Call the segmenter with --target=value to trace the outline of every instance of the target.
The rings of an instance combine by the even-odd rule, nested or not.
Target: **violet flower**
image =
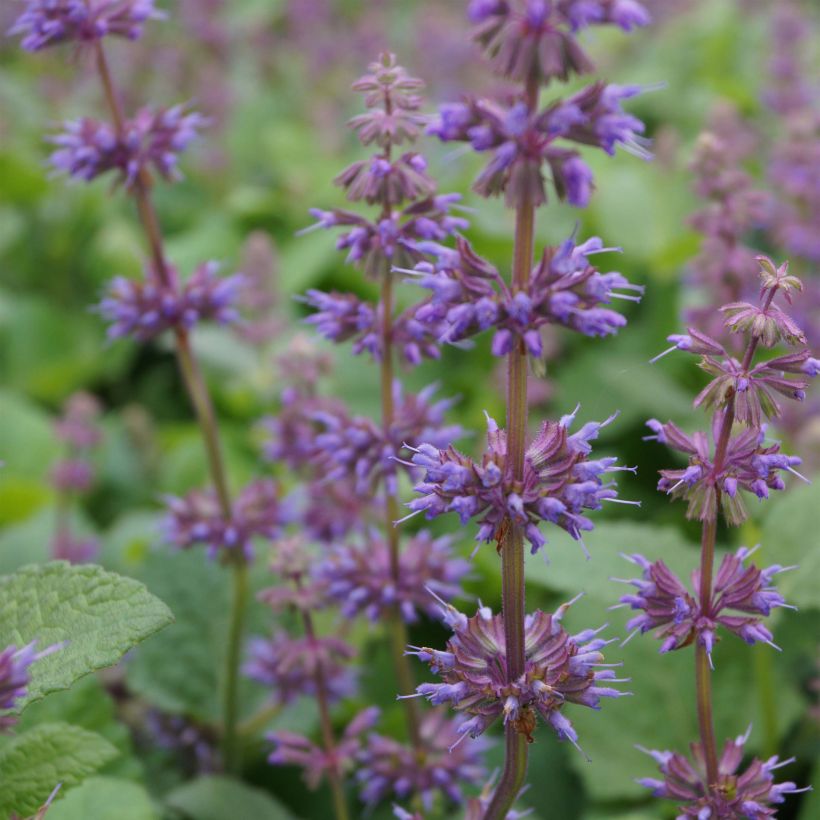
[[[144,23],[151,19],[162,19],[166,16],[154,7],[154,0],[24,0],[25,9],[18,18],[9,33],[22,36],[21,46],[28,51],[37,51],[52,45],[68,42],[84,45],[93,43],[109,35],[135,40],[141,35]]]
[[[36,647],[39,641],[35,640],[24,646],[20,647],[13,645],[5,647],[0,653],[0,733],[11,728],[16,721],[15,717],[4,712],[15,709],[17,701],[25,697],[30,680],[29,668],[34,663],[62,648],[62,644],[52,645],[38,652]]]
[[[445,600],[461,595],[460,581],[470,572],[470,563],[454,556],[452,539],[448,537],[434,538],[429,532],[423,531],[412,536],[406,540],[399,556],[398,583],[394,580],[389,545],[377,531],[372,531],[359,541],[332,546],[330,551],[317,566],[315,576],[327,584],[327,594],[338,602],[342,616],[351,619],[362,613],[372,622],[381,621],[392,608],[399,607],[405,622],[416,622],[421,611],[433,617],[438,616],[438,608],[427,590],[431,590]]]
[[[463,734],[460,730],[464,722],[464,717],[449,718],[445,709],[439,708],[425,712],[419,727],[421,743],[424,754],[421,758],[413,748],[406,746],[391,738],[376,734],[369,735],[359,756],[356,778],[361,787],[361,798],[366,805],[373,806],[390,797],[402,800],[418,794],[426,810],[432,810],[435,796],[440,792],[450,803],[461,804],[464,799],[462,785],[476,785],[482,781],[486,772],[481,760],[487,744],[482,740],[469,744],[462,744]]]
[[[749,643],[764,642],[776,648],[771,632],[761,622],[773,609],[783,607],[791,608],[771,583],[775,575],[796,567],[786,567],[776,564],[762,570],[753,564],[743,565],[753,551],[743,547],[733,554],[724,555],[711,590],[711,597],[705,610],[701,604],[700,573],[698,569],[692,573],[693,595],[661,559],[652,563],[639,554],[623,556],[642,569],[642,577],[625,582],[637,588],[635,593],[622,596],[620,605],[643,611],[628,622],[627,629],[634,633],[655,630],[655,636],[663,641],[659,652],[664,653],[687,646],[694,640],[705,648],[710,659],[719,625]]]
[[[212,261],[199,265],[187,280],[181,281],[175,269],[167,268],[172,281],[166,285],[150,270],[144,280],[133,280],[116,276],[109,284],[105,295],[97,309],[104,319],[109,322],[108,337],[114,339],[130,336],[141,342],[149,341],[168,330],[193,328],[200,321],[214,321],[221,324],[231,324],[240,320],[236,305],[239,292],[245,283],[241,273],[222,278],[218,276],[219,264]]]
[[[750,734],[750,729],[746,734],[726,742],[718,762],[718,781],[712,785],[707,782],[704,755],[701,743],[692,744],[692,761],[682,755],[667,751],[647,751],[658,764],[664,779],[642,778],[637,782],[653,791],[654,796],[674,800],[680,804],[679,820],[694,818],[698,820],[763,820],[778,815],[774,807],[784,802],[784,795],[805,792],[791,782],[775,783],[773,772],[792,762],[794,758],[782,761],[776,756],[764,761],[754,758],[742,772],[741,767],[744,757],[743,748]]]
[[[601,429],[612,421],[614,416],[601,423],[589,422],[574,434],[568,433],[577,411],[556,422],[546,421],[525,453],[523,482],[514,480],[507,462],[507,434],[488,416],[488,449],[480,462],[476,462],[450,446],[443,450],[427,442],[414,449],[412,464],[425,470],[424,480],[414,488],[422,496],[408,503],[413,515],[423,512],[428,520],[451,511],[458,514],[463,525],[476,516],[480,526],[476,539],[488,543],[501,540],[501,531],[505,523],[511,521],[522,527],[534,554],[547,542],[538,528],[542,520],[558,525],[583,545],[580,532],[592,530],[594,525],[584,514],[584,510],[600,510],[604,501],[618,501],[614,481],[605,481],[605,475],[628,468],[617,466],[617,459],[612,457],[590,461],[591,444]]]
[[[559,607],[553,615],[538,611],[525,617],[525,668],[520,677],[511,681],[507,679],[503,615],[495,615],[486,607],[480,607],[476,615],[470,619],[450,605],[443,604],[441,610],[444,621],[454,632],[444,651],[415,647],[407,651],[430,665],[431,670],[441,678],[442,683],[423,683],[415,691],[434,704],[450,703],[454,709],[472,716],[457,728],[462,736],[478,737],[500,717],[529,738],[535,730],[538,715],[551,726],[561,740],[568,740],[577,746],[578,735],[562,710],[566,704],[572,703],[598,709],[602,697],[616,698],[628,694],[613,688],[608,684],[619,682],[610,664],[605,664],[601,649],[612,642],[597,637],[603,628],[584,631],[571,637],[560,624],[572,601]]]
[[[49,159],[56,170],[88,183],[111,170],[117,172],[119,182],[130,188],[151,168],[165,180],[178,180],[181,176],[178,167],[178,154],[185,150],[207,123],[205,118],[194,112],[187,112],[183,105],[165,109],[142,108],[134,118],[125,122],[121,133],[111,124],[88,118],[65,123],[64,132],[50,139],[57,147]]]
[[[232,515],[228,520],[224,516],[214,489],[195,490],[182,497],[167,496],[166,501],[168,512],[164,524],[165,537],[169,543],[181,549],[187,549],[199,545],[206,545],[210,558],[215,558],[223,552],[240,554],[247,561],[253,557],[253,541],[256,537],[275,539],[289,519],[289,511],[281,502],[279,488],[274,481],[268,479],[255,481],[245,486],[238,494],[233,504]]]
[[[498,356],[507,354],[521,341],[531,356],[539,358],[543,351],[540,329],[549,324],[563,325],[588,336],[604,336],[613,334],[626,324],[626,318],[607,307],[615,299],[639,302],[644,287],[631,284],[618,272],[601,273],[589,260],[594,254],[620,249],[605,247],[599,238],[594,237],[581,244],[576,244],[574,235],[560,246],[546,248],[539,264],[532,269],[526,288],[513,292],[495,268],[476,254],[466,240],[459,238],[455,250],[433,243],[420,243],[418,247],[434,256],[436,263],[422,262],[409,272],[418,277],[414,283],[432,292],[431,301],[417,309],[416,318],[436,329],[442,342],[458,342],[489,329],[494,329],[492,352]]]

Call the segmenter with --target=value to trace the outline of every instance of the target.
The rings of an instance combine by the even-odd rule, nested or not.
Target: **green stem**
[[[210,394],[198,363],[193,353],[187,331],[178,327],[174,332],[177,358],[186,391],[191,401],[204,442],[210,474],[222,515],[227,519],[232,518],[232,506],[216,416]],[[237,730],[238,710],[238,686],[244,618],[247,601],[247,569],[244,557],[236,554],[229,561],[233,572],[232,595],[226,665],[224,707],[224,763],[227,770],[233,772],[240,767]],[[142,169],[134,183],[132,192],[150,251],[153,267],[161,282],[167,286],[173,282],[173,276],[166,257],[160,224],[151,196],[151,179],[147,171]],[[125,126],[125,117],[102,44],[98,41],[95,48],[96,61],[106,100],[118,132],[123,133]]]
[[[502,610],[504,622],[506,674],[508,683],[516,680],[525,670],[525,632],[526,598],[523,531],[519,525],[509,524],[503,543],[499,543],[502,559]],[[520,341],[508,355],[507,431],[508,468],[515,482],[523,481],[528,412],[527,395],[528,361],[524,342]],[[506,754],[504,772],[483,820],[503,820],[517,798],[526,778],[528,755],[527,733],[522,734],[512,721],[505,728]],[[530,199],[524,199],[516,209],[514,253],[512,275],[512,290],[526,290],[533,262],[535,209]],[[530,83],[525,92],[530,111],[537,106],[538,84]]]

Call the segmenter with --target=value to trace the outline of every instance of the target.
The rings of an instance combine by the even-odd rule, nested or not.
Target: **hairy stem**
[[[204,442],[211,480],[217,496],[222,515],[228,520],[232,515],[232,506],[216,416],[211,397],[200,368],[191,348],[188,332],[182,327],[174,331],[176,356],[187,394],[193,407]],[[236,553],[230,560],[233,574],[232,595],[224,687],[224,763],[228,771],[236,771],[239,766],[239,754],[237,730],[238,711],[238,682],[245,609],[247,604],[247,569],[244,557]],[[150,250],[153,270],[165,286],[173,285],[173,276],[165,255],[163,238],[158,217],[151,196],[151,180],[147,171],[142,169],[131,189]],[[95,49],[97,67],[107,102],[117,131],[122,134],[125,128],[125,116],[114,83],[102,43],[97,41]]]
[[[327,682],[323,667],[319,662],[314,673],[314,680],[316,687],[316,698],[318,703],[323,746],[331,762],[328,771],[328,778],[331,789],[336,820],[349,820],[349,816],[342,778],[336,754],[336,746],[330,714]],[[313,645],[317,639],[312,617],[309,611],[302,610],[302,617],[305,634]]]
[[[524,533],[519,525],[510,523],[503,541],[500,545],[502,559],[502,607],[505,635],[505,655],[507,680],[512,682],[525,671],[525,626],[526,600],[524,554]],[[507,451],[508,467],[515,481],[523,481],[528,411],[527,396],[528,360],[524,345],[521,339],[508,356],[507,431]],[[511,721],[505,726],[505,767],[500,781],[485,816],[485,820],[503,820],[516,799],[526,777],[528,754],[527,736],[519,733]],[[516,209],[514,253],[511,284],[514,292],[526,289],[533,262],[535,208],[531,201],[524,199]],[[531,111],[536,108],[538,93],[537,84],[531,82],[526,89],[526,100]]]
[[[389,433],[394,421],[393,384],[394,380],[392,335],[393,315],[392,272],[387,271],[383,274],[380,298],[383,313],[382,334],[382,354],[380,366],[380,379],[382,422],[385,433]],[[389,628],[391,651],[396,677],[402,694],[411,694],[415,687],[414,677],[405,651],[408,641],[407,630],[398,604],[390,609]],[[394,524],[399,516],[399,502],[395,495],[385,488],[385,534],[390,552],[390,568],[394,585],[398,588],[400,581],[400,550],[399,533]],[[419,728],[419,708],[415,699],[406,697],[403,701],[409,738],[417,754],[423,754]]]

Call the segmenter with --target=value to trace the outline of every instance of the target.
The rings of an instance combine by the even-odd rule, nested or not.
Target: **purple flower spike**
[[[435,704],[448,703],[471,717],[458,728],[463,736],[478,737],[500,717],[531,740],[539,716],[554,729],[560,739],[569,741],[577,746],[577,734],[561,710],[568,702],[598,709],[601,697],[619,697],[624,694],[609,685],[618,682],[613,671],[604,664],[601,649],[610,642],[595,637],[602,630],[590,630],[572,637],[560,625],[569,604],[565,604],[552,615],[539,611],[525,617],[525,668],[520,678],[509,683],[507,679],[503,615],[494,615],[484,606],[470,619],[448,605],[443,608],[444,620],[455,631],[445,651],[411,647],[409,652],[430,665],[431,670],[441,678],[442,683],[424,683],[417,687],[417,693]]]
[[[251,638],[248,647],[248,656],[242,670],[245,676],[271,689],[274,700],[281,704],[289,704],[301,696],[316,697],[316,673],[321,670],[329,699],[333,702],[354,695],[356,690],[356,676],[346,665],[356,654],[354,649],[340,639],[331,637],[309,638],[293,638],[283,631],[277,631],[269,638]]]
[[[363,613],[372,621],[380,621],[387,616],[392,608],[398,607],[405,621],[411,623],[418,620],[419,612],[425,612],[432,617],[438,616],[438,608],[427,589],[447,600],[461,595],[460,583],[470,570],[469,562],[453,556],[451,537],[443,537],[435,539],[427,532],[423,531],[411,537],[403,543],[399,558],[398,585],[393,576],[389,544],[376,532],[372,532],[360,542],[335,546],[318,566],[316,576],[327,585],[328,595],[340,603],[342,615],[351,619]]]
[[[186,282],[180,282],[175,270],[171,269],[173,281],[166,286],[153,272],[142,282],[115,276],[108,286],[107,293],[96,309],[109,324],[108,334],[111,339],[133,336],[137,341],[147,342],[169,329],[178,328],[190,329],[200,321],[214,321],[221,324],[230,324],[238,321],[239,315],[235,305],[245,280],[241,273],[222,278],[218,275],[219,264],[215,262],[206,262],[199,266]]]
[[[59,439],[75,449],[85,450],[90,449],[98,445],[102,437],[102,433],[99,427],[100,405],[96,398],[90,394],[83,392],[78,392],[69,397],[64,408],[63,414],[55,423],[55,433]]]
[[[16,705],[17,701],[25,697],[30,680],[29,667],[34,663],[60,649],[61,644],[51,646],[39,652],[36,651],[37,642],[36,640],[20,648],[13,645],[7,647],[0,651],[0,711],[13,710]],[[15,718],[10,715],[0,714],[0,734],[14,725]]]
[[[793,759],[781,761],[776,756],[764,761],[754,758],[744,771],[738,773],[744,757],[743,748],[749,737],[749,732],[726,742],[718,763],[718,782],[710,785],[707,781],[705,760],[701,743],[692,744],[692,761],[677,753],[644,750],[658,763],[663,779],[643,778],[637,782],[653,791],[654,796],[678,801],[680,808],[679,820],[762,820],[777,816],[775,806],[784,802],[784,795],[800,793],[808,789],[798,789],[793,782],[775,783],[773,771],[794,761]]]
[[[305,737],[291,732],[279,731],[271,733],[268,738],[276,745],[268,760],[272,765],[294,765],[302,768],[306,783],[312,789],[317,788],[328,771],[346,773],[352,768],[361,751],[363,744],[362,735],[374,726],[379,716],[379,710],[373,706],[356,715],[347,726],[333,753],[329,753]]]
[[[230,518],[226,519],[221,509],[214,489],[196,490],[181,498],[171,496],[166,499],[168,511],[164,526],[168,542],[183,550],[199,545],[207,545],[209,556],[215,558],[221,551],[238,552],[249,561],[253,556],[253,538],[275,539],[288,519],[288,512],[282,504],[278,485],[273,480],[257,480],[243,488],[235,500]]]
[[[560,324],[588,336],[601,337],[613,334],[626,324],[626,318],[609,307],[616,299],[639,302],[644,287],[632,284],[618,272],[603,273],[594,266],[591,259],[595,254],[619,249],[605,248],[600,238],[594,237],[579,245],[572,236],[560,246],[546,248],[540,262],[531,272],[526,289],[513,293],[495,268],[476,254],[466,240],[459,238],[455,250],[434,244],[420,246],[435,258],[434,263],[424,262],[415,266],[416,284],[433,292],[430,301],[419,307],[415,318],[439,330],[441,342],[459,342],[491,328],[495,330],[492,350],[495,355],[506,355],[516,343],[521,343],[531,356],[541,357],[540,329],[547,325]]]
[[[643,570],[641,578],[628,581],[638,591],[620,598],[621,604],[643,612],[628,621],[627,630],[644,633],[654,630],[657,638],[662,640],[661,653],[679,649],[695,641],[706,649],[710,658],[719,625],[750,643],[764,642],[774,646],[771,633],[761,622],[775,608],[788,606],[770,582],[775,575],[788,569],[776,564],[760,571],[754,564],[744,565],[751,552],[744,547],[724,557],[716,574],[711,600],[705,609],[701,606],[699,570],[694,571],[692,581],[694,594],[670,571],[663,561],[650,562],[641,555],[624,556]]]
[[[480,462],[475,462],[451,446],[444,450],[426,442],[413,450],[412,464],[426,470],[424,480],[414,488],[422,496],[408,503],[413,515],[423,511],[429,520],[450,511],[457,513],[463,523],[479,516],[480,528],[476,538],[487,543],[500,539],[505,525],[511,522],[522,527],[535,553],[547,542],[537,527],[543,520],[556,524],[580,541],[582,531],[593,529],[593,523],[583,514],[585,510],[600,510],[604,501],[618,501],[614,482],[603,480],[606,474],[629,468],[618,467],[613,457],[594,461],[586,459],[592,450],[589,441],[597,437],[598,431],[612,420],[584,425],[577,433],[570,435],[568,429],[574,418],[574,413],[558,422],[544,421],[539,434],[526,451],[523,482],[513,481],[507,461],[507,436],[488,416],[488,449]]]
[[[154,0],[25,0],[25,9],[8,33],[12,35],[22,35],[22,47],[28,51],[36,51],[65,42],[72,42],[82,45],[93,43],[108,35],[123,37],[130,40],[137,40],[142,32],[143,24],[150,19],[162,19],[166,16],[154,7]]]
[[[440,792],[452,803],[459,804],[463,802],[462,786],[479,784],[485,776],[482,756],[487,744],[482,741],[470,744],[460,744],[464,734],[459,730],[464,722],[464,717],[448,718],[445,708],[427,711],[422,718],[419,731],[424,754],[420,757],[415,750],[391,738],[375,734],[369,737],[360,755],[356,778],[361,786],[361,798],[370,807],[390,797],[402,800],[419,795],[426,810],[432,810],[436,794]]]
[[[118,172],[118,181],[130,188],[145,173],[152,168],[165,180],[178,180],[181,176],[178,167],[178,154],[185,150],[207,123],[205,118],[194,112],[186,112],[184,105],[165,109],[141,109],[133,119],[126,122],[122,133],[118,134],[112,125],[89,118],[65,123],[65,131],[49,140],[58,147],[52,154],[50,160],[55,169],[84,182],[89,182],[110,171]]]

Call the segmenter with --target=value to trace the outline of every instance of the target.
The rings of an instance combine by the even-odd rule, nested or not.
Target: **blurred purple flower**
[[[26,697],[30,678],[29,667],[37,661],[62,648],[62,644],[52,645],[39,652],[36,651],[37,641],[35,640],[20,648],[12,644],[0,651],[0,711],[13,710],[18,700]],[[16,718],[12,715],[0,714],[0,733],[9,729],[14,725]]]
[[[51,556],[53,560],[63,560],[75,564],[91,563],[100,554],[100,544],[96,539],[76,537],[68,529],[59,528],[52,540],[51,549]]]
[[[76,392],[69,397],[64,406],[62,414],[55,423],[55,431],[58,438],[70,446],[77,449],[89,449],[95,447],[101,441],[102,433],[99,427],[100,406],[97,400],[93,395],[83,392]]]

